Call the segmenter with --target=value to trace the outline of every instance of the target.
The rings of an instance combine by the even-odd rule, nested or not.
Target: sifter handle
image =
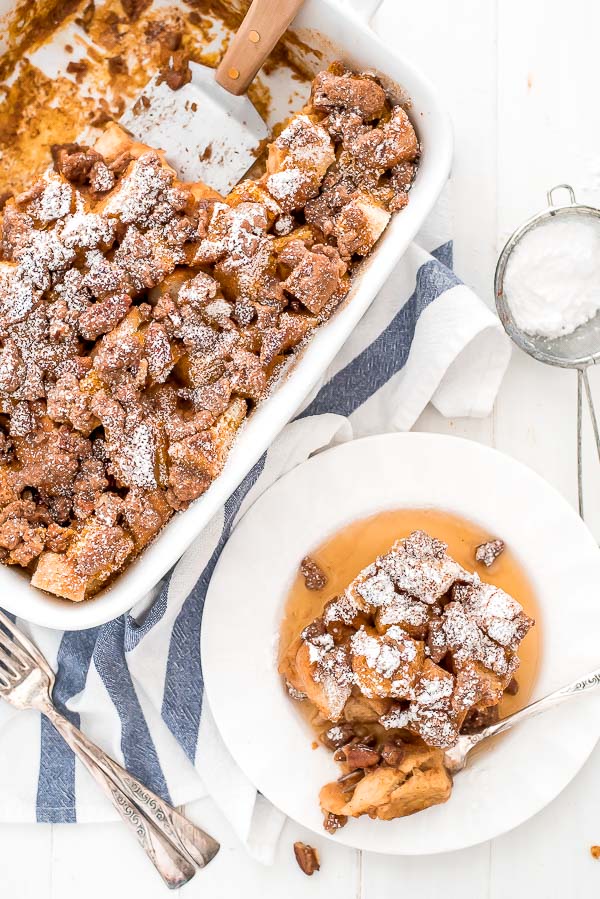
[[[600,432],[590,385],[587,372],[587,368],[579,368],[577,372],[578,376],[577,419],[577,459],[578,481],[579,515],[583,518],[584,514],[583,491],[583,457],[582,448],[583,444],[582,433],[583,403],[583,393],[585,392],[590,414],[597,452],[600,461]]]

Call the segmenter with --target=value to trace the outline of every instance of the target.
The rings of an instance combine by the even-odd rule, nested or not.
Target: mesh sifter
[[[504,281],[507,264],[513,251],[523,238],[540,225],[569,216],[600,222],[600,209],[577,203],[573,187],[561,183],[547,192],[548,207],[527,221],[512,234],[500,254],[495,273],[495,294],[498,313],[505,330],[515,344],[535,359],[546,364],[577,370],[578,381],[577,414],[577,453],[579,512],[583,518],[582,408],[584,391],[587,399],[598,455],[600,460],[600,434],[587,372],[588,367],[600,361],[600,311],[591,319],[578,327],[571,333],[551,338],[532,335],[522,330],[516,323],[504,290]],[[569,203],[555,205],[554,194],[560,190],[568,191]]]

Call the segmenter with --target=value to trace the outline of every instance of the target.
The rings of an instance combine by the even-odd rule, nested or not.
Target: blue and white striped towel
[[[204,700],[199,638],[203,603],[215,562],[233,527],[253,502],[276,479],[320,448],[364,434],[410,428],[430,400],[447,416],[484,415],[489,412],[509,358],[509,345],[493,313],[452,273],[452,243],[421,235],[419,246],[414,243],[297,418],[290,423],[154,593],[129,614],[90,631],[59,633],[18,622],[35,640],[57,672],[55,702],[68,717],[147,785],[176,805],[209,795],[216,801],[255,856],[268,861],[281,823],[280,815],[258,796],[221,743]],[[15,713],[6,705],[0,705],[0,821],[83,822],[110,820],[114,812],[49,723],[34,713]]]

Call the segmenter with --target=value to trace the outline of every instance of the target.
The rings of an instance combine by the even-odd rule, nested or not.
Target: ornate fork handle
[[[219,844],[143,785],[92,742],[80,731],[58,712],[52,704],[48,703],[41,709],[101,787],[123,820],[128,825],[170,889],[177,889],[194,876],[197,867],[206,865],[219,849]]]
[[[483,740],[510,729],[522,721],[540,714],[572,696],[590,691],[600,687],[600,667],[586,675],[543,697],[524,708],[477,733],[469,738],[473,747]]]

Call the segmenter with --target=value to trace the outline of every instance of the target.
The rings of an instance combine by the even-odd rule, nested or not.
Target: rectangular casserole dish
[[[46,594],[31,586],[23,573],[0,565],[0,605],[25,619],[51,628],[75,630],[95,626],[117,617],[141,599],[173,565],[220,508],[301,405],[379,291],[432,208],[448,176],[452,152],[452,133],[449,119],[430,83],[395,51],[383,43],[346,2],[343,6],[332,0],[308,0],[291,28],[302,44],[319,52],[307,54],[303,62],[315,73],[337,58],[356,69],[374,69],[395,99],[411,99],[410,115],[422,145],[422,157],[407,207],[394,217],[374,250],[355,275],[353,285],[343,307],[315,333],[307,347],[299,355],[285,378],[249,417],[231,451],[224,470],[207,492],[183,512],[177,513],[138,558],[106,588],[90,600],[76,604]],[[0,0],[0,16],[8,4]],[[366,2],[362,5],[372,11],[375,4]]]

